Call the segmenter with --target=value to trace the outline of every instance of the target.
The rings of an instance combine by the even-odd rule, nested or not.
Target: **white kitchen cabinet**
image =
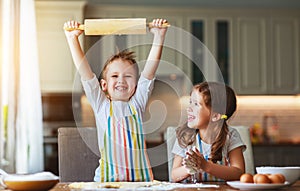
[[[232,67],[233,75],[232,85],[236,91],[240,94],[263,94],[267,93],[267,83],[268,75],[270,68],[267,61],[267,22],[265,18],[256,18],[242,17],[237,19],[236,24],[236,31],[232,32],[237,34],[235,35],[235,39],[232,40],[237,42],[234,45],[234,53],[235,62],[232,63]]]
[[[168,19],[171,25],[182,30],[176,30],[172,28],[168,31],[166,45],[163,52],[162,63],[159,67],[157,74],[164,76],[172,74],[186,74],[187,79],[193,79],[193,66],[191,61],[193,50],[191,38],[187,38],[182,33],[191,33],[191,20],[203,20],[203,41],[217,61],[218,56],[217,33],[217,22],[222,21],[228,22],[229,41],[228,48],[227,81],[235,90],[239,94],[300,94],[300,63],[299,59],[300,37],[300,12],[296,10],[275,9],[271,10],[266,9],[208,8],[196,8],[161,7],[108,5],[92,4],[85,4],[85,1],[52,1],[36,0],[38,38],[41,84],[43,92],[68,92],[73,90],[74,79],[76,71],[61,27],[66,20],[73,19],[81,21],[85,18],[136,18],[143,17],[149,19],[163,17]],[[95,36],[84,36],[85,51],[88,51],[92,44],[101,40],[97,57],[97,62],[105,62],[106,58],[116,52],[117,47],[122,48],[129,47],[135,51],[142,68],[148,54],[151,43],[151,34],[149,35]],[[216,67],[206,64],[203,71],[208,80],[219,80]],[[188,93],[190,83],[186,82],[184,87]],[[94,65],[99,68],[99,63]]]
[[[64,22],[71,19],[74,20],[83,21],[83,10],[85,3],[84,1],[42,1],[36,0],[36,15],[38,42],[39,58],[40,76],[41,88],[42,92],[72,92],[73,90],[74,79],[76,71],[66,39],[64,34],[63,27]]]
[[[300,62],[299,57],[300,49],[300,35],[299,30],[300,18],[284,18],[276,17],[271,19],[271,44],[270,46],[272,51],[270,63],[271,61],[273,68],[271,79],[271,92],[277,94],[291,94],[300,93]]]
[[[191,11],[189,16],[187,17],[188,29],[195,35],[191,25],[192,22],[202,22],[203,25],[202,30],[202,40],[215,58],[222,72],[225,82],[232,86],[238,94],[298,94],[300,91],[300,64],[299,60],[300,32],[299,34],[300,15],[294,11],[275,10],[271,11],[250,9],[240,11],[236,9],[230,10],[223,9],[216,12],[210,10],[200,11],[196,13]],[[225,59],[219,57],[218,34],[224,31],[219,31],[217,26],[221,21],[227,25],[228,37],[227,51],[225,56],[227,64],[225,64],[227,70],[225,75],[221,62]],[[207,80],[214,80],[221,81],[217,74],[218,68],[212,67],[210,63],[204,61],[202,72]],[[200,57],[196,51],[193,51],[194,57]],[[221,38],[227,38],[224,34]],[[211,66],[211,70],[207,69]]]
[[[300,92],[300,80],[299,69],[300,65],[299,60],[299,40],[300,36],[299,31],[299,17],[277,17],[270,16],[256,17],[250,16],[252,17],[240,17],[236,19],[236,27],[232,35],[236,37],[234,40],[234,61],[232,65],[233,76],[232,85],[238,94],[296,94]]]

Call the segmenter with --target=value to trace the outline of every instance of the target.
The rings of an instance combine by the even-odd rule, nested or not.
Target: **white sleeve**
[[[98,79],[97,80],[95,73],[93,78],[89,80],[85,80],[81,79],[82,84],[87,98],[90,104],[94,111],[96,111],[100,109],[98,108],[105,99],[106,101],[106,96],[104,92],[101,90],[100,85]]]
[[[229,136],[229,140],[228,153],[232,150],[236,148],[241,146],[243,147],[243,151],[247,150],[246,149],[246,145],[243,142],[240,136],[240,135],[236,129],[232,128],[230,128]]]
[[[131,98],[134,103],[139,107],[137,108],[141,108],[141,111],[144,112],[146,107],[146,105],[151,94],[154,86],[154,83],[155,79],[149,80],[141,75],[138,82],[136,91],[133,97]]]
[[[178,142],[178,141],[177,137],[173,147],[172,152],[174,154],[181,156],[183,158],[184,158],[186,154],[184,153],[186,153],[186,149],[181,147],[180,146]]]

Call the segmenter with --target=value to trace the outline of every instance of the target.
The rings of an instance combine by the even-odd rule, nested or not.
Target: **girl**
[[[236,97],[234,91],[226,85],[214,82],[204,82],[194,86],[190,99],[190,104],[187,110],[188,118],[187,124],[184,125],[178,128],[176,133],[177,139],[172,151],[175,154],[172,171],[172,180],[176,182],[183,181],[191,181],[191,176],[196,179],[192,181],[213,181],[234,180],[238,180],[241,175],[245,172],[245,164],[243,156],[243,151],[246,147],[241,140],[239,133],[234,129],[227,126],[227,120],[232,116],[236,109]]]

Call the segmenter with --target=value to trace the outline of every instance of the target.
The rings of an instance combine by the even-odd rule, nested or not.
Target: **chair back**
[[[93,181],[95,170],[99,166],[100,153],[98,147],[97,131],[96,128],[91,127],[76,128],[78,127],[63,127],[58,129],[58,142],[59,172],[60,182],[89,182]]]
[[[171,177],[171,173],[173,164],[174,154],[173,155],[172,151],[176,138],[176,128],[178,127],[168,127],[164,135],[164,139],[167,145],[167,150],[168,166],[168,173],[169,181],[172,181]]]
[[[250,135],[249,127],[247,126],[231,126],[231,127],[236,129],[239,133],[241,137],[242,141],[243,141],[247,148],[246,149],[243,153],[245,162],[245,167],[246,165],[245,172],[247,173],[254,174],[254,165],[253,152],[251,140]]]

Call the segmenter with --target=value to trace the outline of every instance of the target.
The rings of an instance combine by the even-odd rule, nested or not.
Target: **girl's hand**
[[[153,19],[153,20],[150,27],[150,32],[154,34],[154,35],[158,35],[163,36],[165,35],[168,27],[162,27],[163,24],[168,22],[167,21],[166,19]]]
[[[80,25],[80,23],[76,21],[73,20],[69,21],[68,21],[64,23],[64,28],[70,28],[75,30],[63,30],[65,31],[65,35],[68,37],[76,37],[80,36],[83,32],[82,30],[77,30],[76,27],[77,29]]]
[[[182,165],[185,167],[187,173],[191,175],[192,175],[198,172],[199,170],[195,168],[192,164],[187,164],[186,161],[183,161]]]
[[[187,155],[186,158],[183,159],[183,165],[190,171],[194,173],[204,169],[205,166],[207,162],[204,157],[199,151],[198,149],[194,147],[193,149],[189,149],[189,151],[185,154]]]

